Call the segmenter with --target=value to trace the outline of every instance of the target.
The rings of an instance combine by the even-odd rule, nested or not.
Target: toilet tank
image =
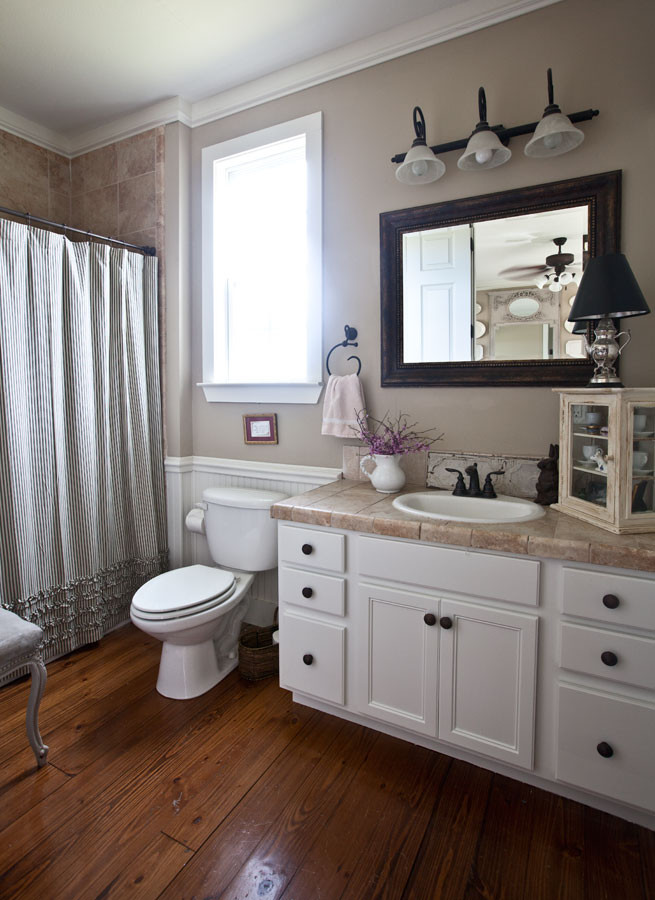
[[[287,498],[288,494],[277,491],[232,487],[206,489],[201,497],[207,505],[204,518],[206,535],[213,560],[220,566],[253,572],[271,569],[277,567],[277,522],[269,516],[272,504]]]

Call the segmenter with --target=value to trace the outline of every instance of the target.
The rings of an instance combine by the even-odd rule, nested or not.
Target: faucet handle
[[[458,477],[456,483],[453,493],[454,496],[467,496],[467,491],[464,479],[464,475],[460,470],[446,467],[446,472],[456,473]]]
[[[491,480],[491,475],[505,475],[505,470],[496,470],[498,471],[489,472],[486,476],[482,492],[482,496],[491,499],[496,498],[497,495]]]

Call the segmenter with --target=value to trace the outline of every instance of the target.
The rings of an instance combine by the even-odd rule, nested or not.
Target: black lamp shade
[[[646,314],[650,311],[643,294],[624,254],[614,253],[591,258],[587,263],[572,307],[568,317],[569,321],[575,321],[592,319],[629,317]]]

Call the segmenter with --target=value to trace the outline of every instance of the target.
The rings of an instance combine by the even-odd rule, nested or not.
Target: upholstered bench
[[[0,608],[0,677],[4,677],[23,667],[28,666],[31,673],[31,688],[28,702],[26,721],[28,739],[36,757],[38,766],[44,766],[49,748],[44,745],[39,731],[38,722],[39,707],[46,681],[46,669],[43,663],[39,649],[43,636],[42,630],[36,625],[28,622],[8,610]]]

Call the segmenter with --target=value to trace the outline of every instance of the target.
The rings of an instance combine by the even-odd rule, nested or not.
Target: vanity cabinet
[[[562,618],[559,624],[560,640],[556,777],[560,780],[633,805],[655,810],[655,622],[655,583],[644,579],[614,574],[605,576],[565,567],[563,571]]]
[[[441,545],[286,522],[279,524],[280,680],[297,701],[503,773],[655,828],[655,575],[589,565]]]
[[[559,501],[553,508],[616,533],[639,533],[655,531],[655,389],[574,389],[560,392],[560,460]]]

